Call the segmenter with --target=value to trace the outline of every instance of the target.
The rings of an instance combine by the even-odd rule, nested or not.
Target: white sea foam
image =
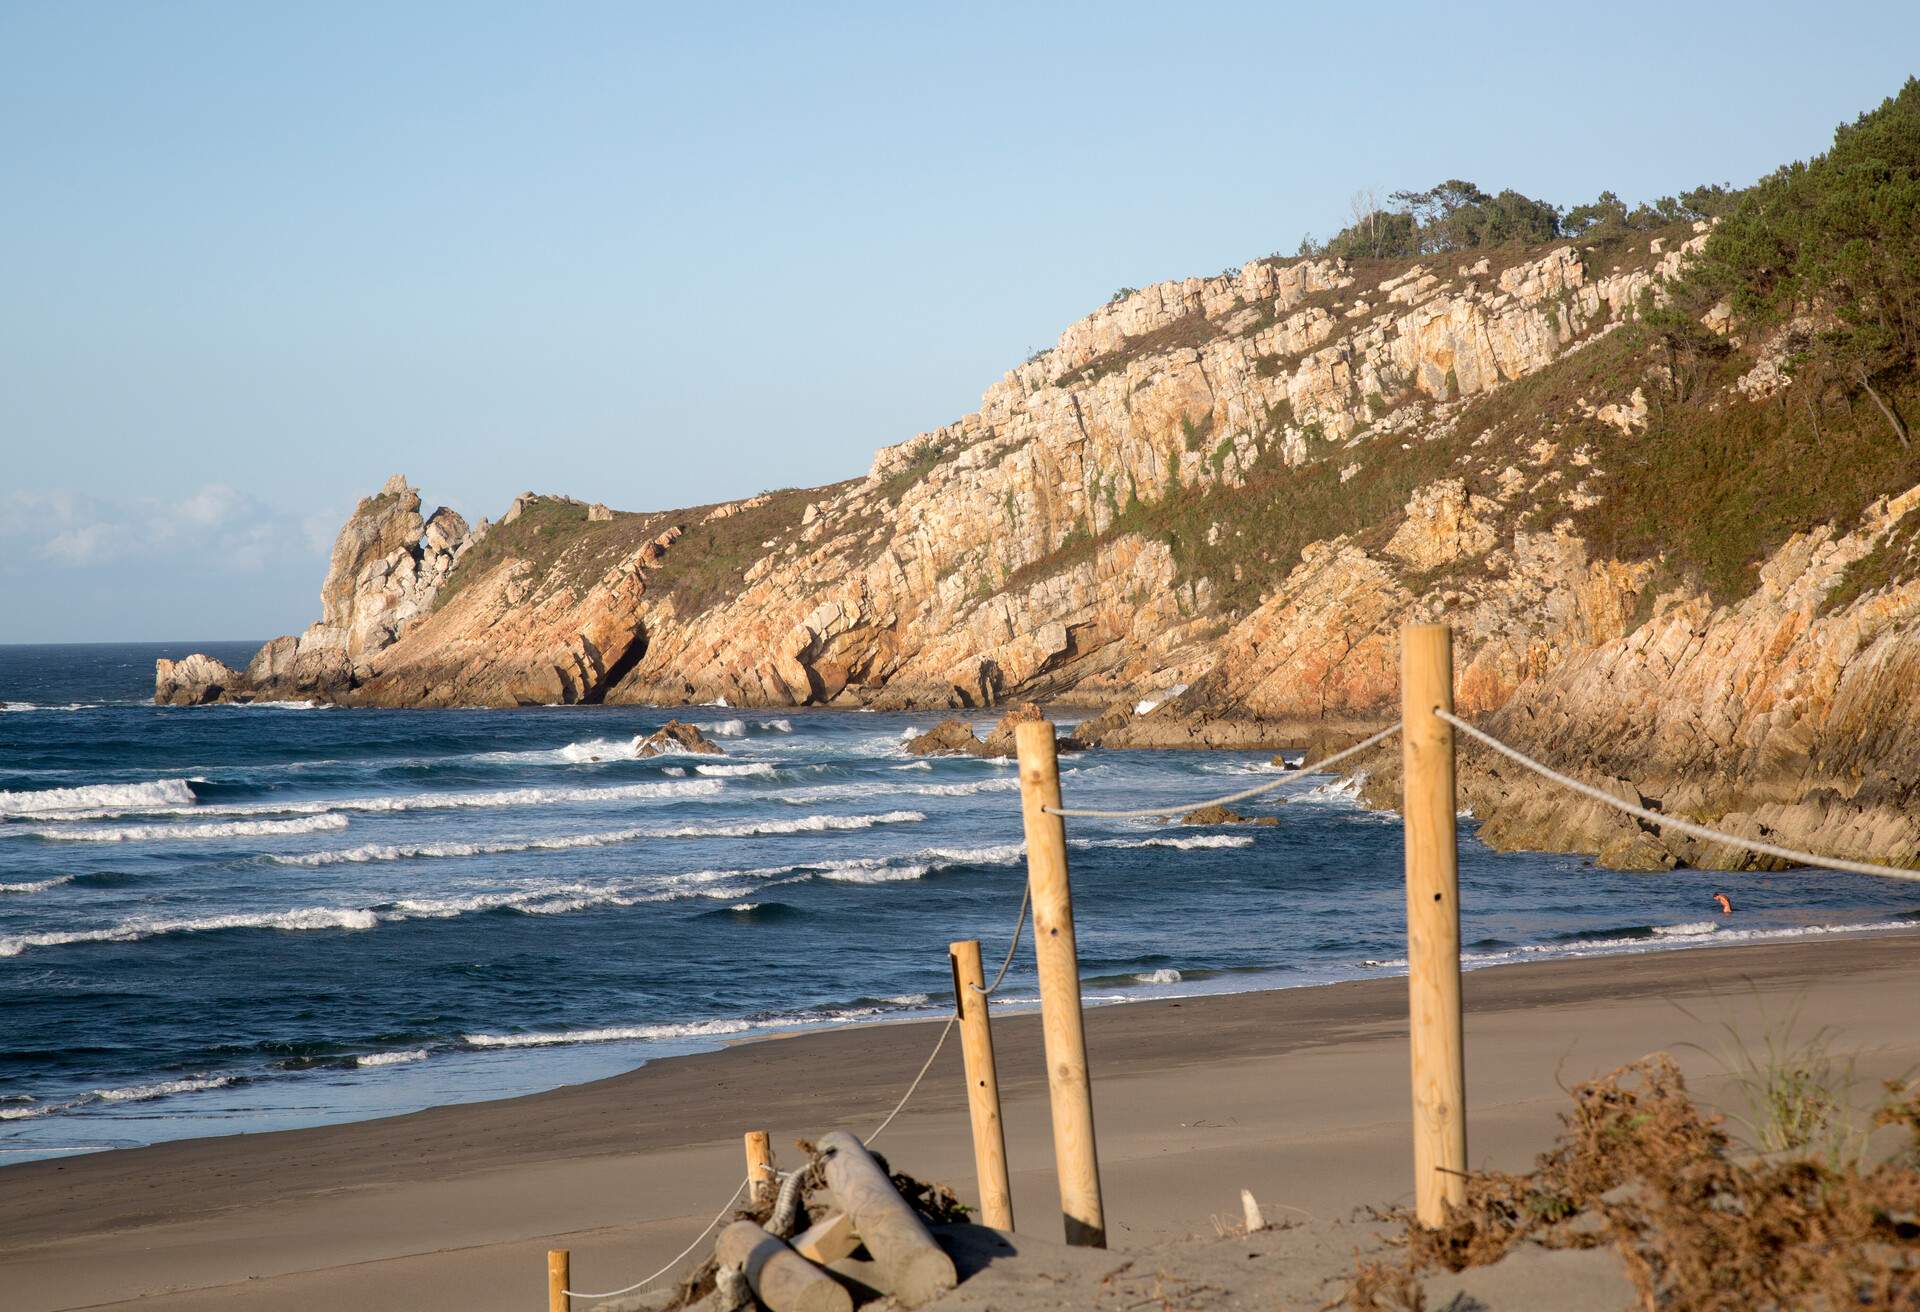
[[[906,764],[896,765],[891,768],[897,771],[931,771],[933,767],[930,762],[923,760],[917,760]]]
[[[914,823],[927,819],[923,811],[897,810],[881,814],[848,816],[817,815],[791,821],[744,821],[739,823],[702,826],[696,825],[652,831],[650,836],[664,838],[746,837],[867,829],[878,825]]]
[[[766,762],[708,765],[697,765],[694,770],[701,775],[716,777],[771,777],[775,772],[775,766]]]
[[[577,763],[584,763],[615,759],[636,759],[640,738],[623,741],[610,739],[592,739],[565,745],[553,754],[560,760]]]
[[[124,805],[94,806],[84,810],[32,814],[36,819],[65,821],[103,818],[132,813],[177,816],[313,815],[334,812],[384,813],[455,809],[497,809],[575,804],[596,804],[653,799],[681,799],[717,795],[726,785],[714,780],[683,780],[594,787],[531,787],[481,791],[424,793],[321,800],[210,804],[182,807],[154,805],[130,807]],[[14,795],[0,794],[0,814],[4,814],[5,798]]]
[[[1828,925],[1740,929],[1704,922],[1652,928],[1649,934],[1599,939],[1583,939],[1524,945],[1483,953],[1464,952],[1461,957],[1463,966],[1473,967],[1540,959],[1636,954],[1707,944],[1772,941],[1912,929],[1912,921],[1882,921]],[[1408,964],[1404,958],[1362,961],[1368,968],[1404,970]]]
[[[388,1066],[413,1063],[425,1060],[429,1053],[424,1049],[406,1051],[396,1051],[368,1054],[357,1057],[356,1065],[363,1068]]]
[[[514,1048],[625,1041],[656,1041],[664,1039],[714,1037],[741,1033],[751,1028],[747,1022],[739,1020],[710,1020],[678,1024],[661,1024],[552,1031],[517,1034],[469,1034],[462,1036],[465,1043],[474,1048]]]
[[[924,812],[896,811],[880,815],[860,816],[817,815],[789,821],[774,820],[656,828],[640,827],[580,834],[511,838],[485,842],[445,842],[404,845],[368,844],[360,847],[290,855],[271,855],[267,859],[279,864],[314,867],[337,864],[468,857],[613,846],[647,839],[732,838],[859,830],[882,824],[913,823],[926,819]]]
[[[1182,982],[1182,975],[1179,970],[1170,968],[1161,968],[1134,975],[1133,979],[1138,982],[1146,984],[1172,984]]]
[[[1140,840],[1133,846],[1170,848],[1184,850],[1217,848],[1241,848],[1253,846],[1254,839],[1248,835],[1210,834],[1178,837],[1151,837]]]
[[[746,733],[746,725],[742,719],[729,719],[727,720],[697,726],[711,737],[741,737]]]
[[[1178,684],[1162,691],[1159,695],[1149,697],[1136,703],[1135,715],[1147,715],[1157,708],[1167,700],[1179,696],[1188,690],[1188,685]]]
[[[193,805],[195,797],[186,779],[167,779],[133,784],[102,784],[34,791],[0,791],[0,815],[41,817],[57,820],[76,813],[122,814]]]
[[[204,824],[150,824],[92,828],[58,827],[37,827],[27,831],[42,838],[60,841],[110,842],[197,841],[238,837],[266,837],[296,835],[345,829],[350,823],[345,815],[323,814],[292,820],[235,821]]]
[[[876,884],[917,880],[931,872],[961,865],[1011,864],[1024,858],[1024,844],[1015,843],[975,848],[928,848],[900,855],[846,858],[814,863],[801,863],[777,869],[741,873],[767,876],[788,875],[776,883],[802,882],[816,878],[839,882]]]
[[[1362,771],[1350,776],[1328,780],[1302,792],[1290,800],[1296,803],[1312,803],[1355,806],[1366,777]]]
[[[8,701],[0,704],[6,712],[14,713],[60,711],[71,711],[101,708],[105,703],[36,704],[29,702]]]
[[[366,909],[311,907],[272,913],[238,913],[220,916],[170,920],[146,915],[97,929],[32,933],[0,937],[0,958],[17,956],[30,949],[103,942],[131,942],[166,935],[240,928],[265,928],[290,931],[371,929],[380,922],[378,915]]]
[[[929,865],[914,864],[895,866],[880,864],[869,866],[849,865],[836,866],[822,871],[820,877],[830,881],[867,884],[914,881],[922,878],[930,869]]]
[[[1012,791],[1018,788],[1018,778],[997,776],[964,783],[944,784],[901,784],[882,781],[816,785],[785,790],[775,794],[780,801],[793,805],[803,805],[817,801],[902,796],[969,796],[984,792]]]
[[[32,1119],[103,1103],[111,1105],[150,1101],[182,1094],[201,1092],[225,1087],[233,1083],[232,1077],[218,1076],[197,1076],[113,1089],[98,1089],[62,1102],[34,1102],[24,1106],[0,1107],[0,1121]]]
[[[1207,834],[1184,836],[1153,836],[1135,839],[1106,839],[1072,840],[1072,846],[1091,848],[1139,849],[1144,848],[1170,848],[1183,850],[1251,847],[1255,840],[1248,835]]]
[[[201,1092],[228,1086],[233,1080],[229,1077],[217,1076],[213,1077],[193,1077],[116,1089],[96,1091],[92,1096],[102,1102],[117,1103],[147,1101],[186,1093]]]
[[[267,859],[280,864],[306,866],[496,855],[549,850],[563,850],[616,845],[648,836],[648,831],[640,828],[536,838],[517,838],[486,842],[446,842],[405,845],[368,844],[353,848],[294,855],[273,855]]]
[[[46,879],[16,883],[0,883],[0,896],[11,895],[28,895],[42,892],[71,882],[76,877],[70,874]]]

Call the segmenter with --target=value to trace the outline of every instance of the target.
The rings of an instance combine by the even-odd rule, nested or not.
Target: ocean
[[[947,942],[979,937],[991,971],[1005,951],[1024,881],[1017,787],[1008,762],[908,756],[903,741],[940,715],[749,709],[354,710],[295,704],[167,709],[149,704],[154,659],[200,649],[238,665],[255,643],[0,648],[0,1164],[186,1137],[306,1126],[554,1088],[751,1035],[944,1014],[951,1009]],[[1280,816],[1278,827],[1189,829],[1134,822],[1069,821],[1076,915],[1088,1003],[1320,984],[1405,970],[1398,818],[1362,809],[1350,785],[1321,777],[1242,808]],[[1610,873],[1579,857],[1494,853],[1475,840],[1470,817],[1462,823],[1463,938],[1468,966],[1909,927],[1920,917],[1920,887],[1840,874]],[[1093,753],[1062,758],[1067,804],[1115,808],[1180,803],[1247,786],[1278,770],[1263,753]],[[676,715],[700,724],[727,755],[634,759],[634,741]],[[995,1001],[1016,1008],[1035,1004],[1029,951]]]

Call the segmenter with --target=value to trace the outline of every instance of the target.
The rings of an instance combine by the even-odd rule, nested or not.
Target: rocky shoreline
[[[1710,588],[1668,552],[1604,550],[1590,528],[1682,389],[1657,342],[1635,329],[1710,235],[1700,224],[1604,247],[1567,244],[1462,263],[1262,259],[1219,277],[1153,285],[1097,310],[988,390],[977,413],[878,454],[864,479],[683,510],[632,514],[564,497],[522,494],[496,524],[423,505],[399,475],[356,507],[335,544],[314,626],[266,645],[242,671],[197,654],[156,668],[156,702],[308,699],[362,706],[658,705],[821,706],[977,711],[1034,701],[1091,709],[1075,735],[1092,747],[1260,749],[1324,756],[1398,715],[1398,632],[1405,623],[1443,621],[1455,629],[1457,706],[1507,741],[1642,804],[1832,855],[1910,864],[1919,860],[1920,582],[1907,578],[1920,521],[1920,472],[1771,543],[1739,595]],[[1745,855],[1662,836],[1467,751],[1460,791],[1494,846],[1589,852],[1614,869],[1752,868]],[[1699,331],[1717,334],[1727,385],[1686,402],[1702,414],[1765,417],[1789,384],[1782,338],[1739,339],[1719,306]],[[1374,802],[1391,800],[1394,752],[1363,765]]]

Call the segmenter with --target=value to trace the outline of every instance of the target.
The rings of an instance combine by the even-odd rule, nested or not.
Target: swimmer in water
[[[1713,898],[1718,903],[1721,914],[1731,914],[1733,909],[1729,898],[1723,893],[1714,893]]]

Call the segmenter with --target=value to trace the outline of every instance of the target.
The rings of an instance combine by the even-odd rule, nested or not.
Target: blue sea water
[[[0,647],[0,1164],[186,1136],[298,1127],[589,1080],[737,1036],[942,1012],[949,1006],[948,941],[978,936],[990,960],[1004,950],[1023,882],[1015,773],[1005,762],[910,758],[901,745],[932,714],[589,707],[504,710],[351,710],[298,704],[170,709],[149,705],[153,660],[194,646]],[[1071,822],[1073,877],[1087,997],[1101,1003],[1185,993],[1287,987],[1394,973],[1405,964],[1398,820],[1361,809],[1348,786],[1322,778],[1252,806],[1281,817],[1277,828],[1168,829],[1141,822]],[[1837,874],[1607,873],[1576,857],[1494,853],[1472,839],[1469,819],[1462,845],[1464,939],[1472,965],[1910,925],[1920,914],[1917,887]],[[1177,803],[1253,784],[1276,767],[1258,753],[1097,753],[1067,758],[1062,785],[1069,803],[1113,808]],[[699,722],[728,754],[634,759],[633,744],[674,714]],[[1022,956],[997,1002],[1032,1004],[1031,955]],[[238,664],[254,643],[197,645]],[[1736,914],[1716,915],[1714,892],[1730,892]]]

